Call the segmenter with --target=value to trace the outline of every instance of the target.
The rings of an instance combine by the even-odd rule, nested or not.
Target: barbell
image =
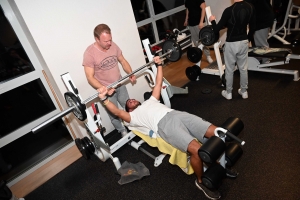
[[[208,25],[204,27],[199,31],[199,38],[198,42],[200,42],[205,46],[210,46],[214,44],[219,38],[219,34],[216,34],[213,29],[211,25]],[[194,63],[198,63],[201,59],[203,54],[201,49],[197,47],[190,47],[187,51],[187,57],[189,60],[190,61]]]
[[[33,134],[34,133],[51,124],[66,115],[72,112],[79,120],[84,121],[87,117],[87,115],[85,111],[86,109],[86,104],[97,98],[99,94],[98,92],[95,94],[87,98],[86,100],[82,101],[74,93],[70,92],[65,92],[64,97],[69,108],[61,112],[40,124],[32,129]],[[162,47],[162,52],[163,54],[158,57],[162,58],[166,58],[170,61],[174,62],[178,61],[181,57],[182,53],[180,44],[178,43],[174,40],[165,40]],[[131,76],[137,73],[141,73],[153,64],[156,62],[152,61],[144,65],[135,70],[131,73],[126,75],[120,79],[113,83],[107,86],[108,89],[115,88],[119,86],[123,83]]]

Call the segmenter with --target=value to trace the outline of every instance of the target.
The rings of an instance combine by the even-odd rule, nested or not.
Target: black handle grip
[[[99,109],[97,103],[95,104],[96,114],[99,114]]]
[[[228,136],[233,139],[240,143],[242,145],[246,144],[244,143],[246,142],[242,140],[237,137],[233,134],[231,132],[227,131],[226,134],[226,136]]]

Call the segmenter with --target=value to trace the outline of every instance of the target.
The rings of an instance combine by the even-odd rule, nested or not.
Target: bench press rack
[[[188,92],[188,88],[181,88],[174,86],[172,86],[164,77],[163,79],[163,83],[161,93],[161,95],[165,105],[171,108],[170,98],[175,94],[187,94]],[[150,39],[146,39],[142,41],[143,45],[149,61],[152,61],[154,57],[153,53],[152,55],[151,46],[149,40]],[[153,77],[156,77],[157,71],[156,66],[152,64],[151,68],[155,76]],[[181,47],[182,49],[186,48],[191,45],[191,43],[183,47]],[[158,53],[162,50],[159,50],[155,53]],[[153,81],[155,80],[154,78]],[[156,45],[155,43],[154,45]]]
[[[76,144],[83,156],[88,160],[92,154],[96,155],[100,160],[104,162],[108,159],[111,158],[117,170],[121,167],[120,161],[117,157],[113,157],[112,154],[120,148],[126,144],[128,144],[135,148],[135,149],[140,150],[146,154],[150,157],[154,159],[154,166],[159,166],[162,162],[162,161],[166,154],[161,154],[156,157],[141,147],[141,144],[145,142],[141,139],[139,142],[131,141],[136,135],[131,131],[125,136],[120,139],[112,145],[110,146],[106,143],[102,135],[104,135],[94,121],[91,115],[87,109],[85,110],[87,118],[84,122],[85,126],[87,129],[87,134],[81,139],[78,138],[74,140]],[[71,78],[70,73],[64,73],[61,77],[67,89],[81,99],[79,92]],[[149,73],[153,79],[153,72],[148,69],[143,72],[145,73]],[[102,125],[101,119],[97,122]]]

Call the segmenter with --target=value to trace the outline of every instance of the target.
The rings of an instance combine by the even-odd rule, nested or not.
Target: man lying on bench
[[[133,127],[145,127],[152,130],[167,142],[176,148],[182,151],[190,154],[190,163],[194,171],[197,178],[195,183],[198,188],[203,191],[206,196],[211,199],[218,199],[221,197],[219,191],[215,190],[215,191],[210,190],[202,184],[201,177],[203,173],[203,164],[201,159],[198,154],[198,150],[201,146],[200,142],[204,143],[204,137],[209,138],[214,135],[214,131],[216,126],[204,120],[197,116],[184,112],[177,111],[166,106],[159,102],[163,80],[163,74],[160,57],[154,57],[154,61],[157,67],[156,84],[153,89],[152,96],[147,100],[141,104],[138,100],[132,99],[127,100],[126,105],[126,111],[120,109],[107,99],[107,94],[108,90],[104,86],[98,89],[99,97],[110,112],[122,119]],[[234,177],[238,175],[237,173],[226,169],[227,176]]]

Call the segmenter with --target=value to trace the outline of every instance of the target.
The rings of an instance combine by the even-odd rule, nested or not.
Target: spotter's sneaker
[[[212,199],[212,200],[219,199],[221,196],[218,190],[213,190],[213,191],[204,186],[201,182],[200,184],[196,178],[195,182],[196,186],[202,191],[203,191],[203,192],[207,198]]]

